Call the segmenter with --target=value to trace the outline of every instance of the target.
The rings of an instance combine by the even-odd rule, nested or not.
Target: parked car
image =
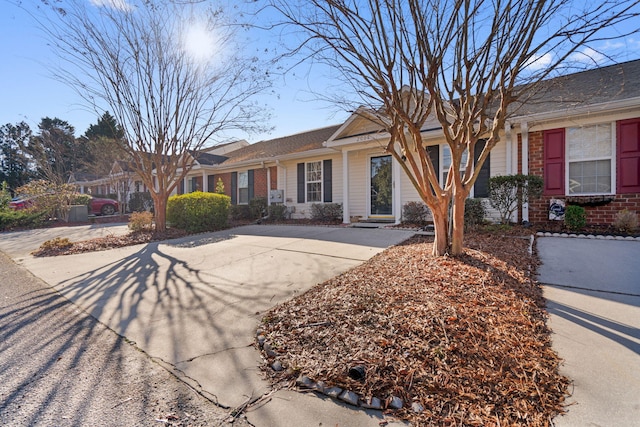
[[[105,198],[98,198],[92,197],[89,206],[89,214],[98,215],[112,215],[118,212],[119,208],[119,204],[116,200]],[[9,208],[16,210],[22,210],[33,206],[35,202],[35,197],[25,197],[23,198],[14,198],[9,204]]]
[[[118,212],[119,208],[118,202],[116,200],[105,198],[96,198],[92,197],[90,204],[89,214],[102,215],[112,215]]]

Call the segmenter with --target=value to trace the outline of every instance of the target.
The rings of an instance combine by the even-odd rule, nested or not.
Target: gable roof
[[[271,160],[284,155],[299,153],[324,148],[323,143],[328,140],[341,125],[334,125],[326,127],[270,140],[264,140],[236,150],[227,154],[227,159],[220,165],[225,166],[253,160]]]

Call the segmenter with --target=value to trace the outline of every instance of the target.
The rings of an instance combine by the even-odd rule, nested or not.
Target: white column
[[[526,122],[521,123],[522,147],[522,174],[526,175],[529,173],[528,168],[528,123]],[[529,221],[529,208],[528,203],[524,203],[522,209],[523,221]]]
[[[505,124],[505,130],[506,152],[506,174],[508,175],[513,174],[512,150],[513,146],[513,135],[511,129],[511,125],[508,121]]]
[[[205,170],[203,170],[202,173],[202,180],[203,182],[201,191],[206,192],[210,191],[209,190],[208,187],[208,183],[207,174]]]
[[[401,182],[401,166],[395,158],[396,157],[392,157],[392,165],[393,187],[392,185],[393,193],[393,211],[395,219],[395,223],[397,224],[401,223],[402,217],[402,205]]]
[[[185,176],[183,179],[183,187],[184,193],[182,194],[186,194],[189,193],[188,188],[188,178]]]
[[[271,176],[270,167],[267,167],[267,179],[266,177],[267,183],[266,182],[267,188],[267,204],[268,206],[271,205],[270,193],[271,189]]]
[[[342,167],[343,189],[343,223],[347,224],[350,223],[349,197],[349,182],[348,175],[349,171],[348,160],[349,151],[342,151]]]

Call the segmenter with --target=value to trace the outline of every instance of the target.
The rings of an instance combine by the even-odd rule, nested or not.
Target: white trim
[[[349,194],[349,151],[342,151],[342,163],[343,185],[343,224],[350,224]]]
[[[271,176],[270,167],[266,167],[267,175],[266,179],[267,181],[267,206],[271,206]],[[254,192],[255,190],[255,181],[254,183]]]
[[[529,160],[528,153],[529,149],[528,130],[528,122],[525,121],[520,123],[522,143],[522,175],[529,175]],[[522,210],[522,221],[529,221],[529,203],[523,203]]]
[[[305,199],[305,203],[324,203],[324,160],[313,160],[304,162],[304,185]],[[310,201],[308,197],[308,183],[317,183],[320,182],[320,200],[314,201]],[[308,171],[307,166],[312,163],[320,163],[320,179],[313,181],[308,181]]]
[[[248,170],[243,170],[245,171],[237,171],[236,193],[236,201],[237,205],[248,205],[249,201],[249,179]],[[247,190],[247,202],[242,203],[240,200],[240,189],[242,188],[246,188]],[[240,187],[240,174],[244,174],[243,173],[247,175],[247,187]]]
[[[367,177],[366,198],[366,214],[367,218],[395,218],[395,209],[394,202],[395,198],[394,177],[394,168],[393,155],[386,153],[369,153],[367,156],[367,169],[366,173]],[[392,170],[392,200],[391,206],[392,208],[392,213],[388,215],[373,215],[371,211],[372,206],[371,205],[371,159],[380,157],[390,157],[392,160],[391,164]]]
[[[506,163],[505,167],[507,176],[513,173],[512,151],[513,141],[513,134],[511,130],[511,124],[507,121],[505,124],[505,144],[506,150],[505,157]]]
[[[583,126],[571,126],[564,128],[565,132],[565,187],[564,192],[566,197],[596,196],[609,195],[616,195],[616,180],[617,172],[616,168],[617,146],[616,147],[617,139],[616,133],[617,125],[617,121],[606,121]],[[592,127],[607,124],[610,126],[610,136],[609,145],[611,150],[608,157],[603,156],[597,157],[590,157],[571,160],[569,151],[568,130],[571,128],[579,128]],[[577,163],[593,161],[605,161],[610,160],[610,171],[611,175],[610,180],[611,192],[591,193],[570,193],[570,167],[571,163]]]
[[[546,121],[556,119],[565,119],[576,116],[582,115],[586,115],[605,112],[610,113],[614,113],[618,110],[623,110],[628,108],[637,107],[640,102],[640,97],[634,97],[616,101],[610,101],[602,103],[586,105],[585,106],[570,108],[548,112],[535,113],[529,115],[515,116],[510,119],[517,120],[525,122],[535,122]]]
[[[402,187],[401,182],[400,171],[401,167],[395,157],[392,156],[392,211],[395,218],[395,224],[400,224],[402,220],[402,196],[401,191]]]

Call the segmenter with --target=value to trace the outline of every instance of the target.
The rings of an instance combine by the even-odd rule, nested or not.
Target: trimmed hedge
[[[10,230],[16,228],[36,228],[43,224],[47,216],[47,212],[43,211],[39,211],[31,209],[19,210],[15,211],[11,210],[0,210],[0,231]]]
[[[167,209],[167,221],[173,226],[177,228],[192,232],[214,231],[226,228],[228,224],[230,201],[230,197],[221,194],[204,192],[194,192],[188,194],[171,196],[168,200]]]

